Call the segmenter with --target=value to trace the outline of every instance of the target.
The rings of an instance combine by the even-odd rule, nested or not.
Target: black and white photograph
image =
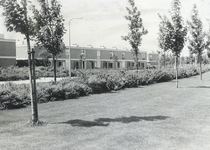
[[[88,0],[0,0],[0,150],[210,150],[210,35],[210,0]]]

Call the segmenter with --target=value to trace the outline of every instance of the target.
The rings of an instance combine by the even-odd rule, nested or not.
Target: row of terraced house
[[[118,68],[133,69],[134,65],[133,55],[130,50],[121,49],[117,49],[101,47],[99,48],[89,47],[71,46],[71,54],[70,52],[71,60],[71,69],[82,69],[82,68],[86,69],[101,68],[99,69],[108,68]],[[16,64],[16,60],[27,60],[27,47],[23,42],[23,45],[16,46],[16,41],[14,40],[4,39],[4,36],[0,34],[0,66],[4,67]],[[146,69],[148,65],[149,66],[152,66],[157,67],[158,63],[158,54],[156,53],[149,53],[145,50],[140,50],[139,60],[138,62],[141,70],[142,69]],[[66,48],[57,58],[57,66],[62,66],[67,68],[68,70],[69,66],[69,48],[67,45]],[[43,59],[38,56],[39,52],[44,50],[44,49],[37,46],[34,46],[35,54],[35,58],[38,59]],[[52,59],[49,60],[52,62]]]

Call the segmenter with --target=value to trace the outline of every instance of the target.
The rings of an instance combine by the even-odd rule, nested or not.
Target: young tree
[[[27,10],[28,2],[30,1],[25,0],[21,0],[20,3],[15,0],[1,0],[0,2],[0,6],[3,6],[3,16],[5,16],[5,25],[7,29],[7,31],[11,32],[13,31],[18,32],[24,35],[27,41],[28,55],[29,76],[30,82],[30,89],[32,113],[32,123],[33,125],[37,123],[38,123],[38,113],[36,95],[36,80],[34,76],[33,78],[32,72],[34,72],[31,61],[31,52],[32,54],[30,43],[30,36],[32,36],[34,32],[34,27],[32,19],[28,16],[28,8]]]
[[[126,41],[128,41],[132,48],[131,51],[133,53],[135,65],[134,67],[137,69],[138,69],[138,56],[140,52],[139,47],[142,43],[142,36],[147,34],[149,32],[144,28],[143,23],[143,22],[140,16],[141,16],[141,12],[139,11],[135,5],[135,4],[134,0],[129,0],[130,7],[131,8],[127,7],[126,8],[128,12],[128,15],[124,18],[130,22],[130,24],[128,24],[129,32],[127,36],[122,36],[122,39]]]
[[[176,86],[178,89],[178,57],[179,57],[181,52],[184,47],[185,41],[186,43],[187,27],[183,26],[183,22],[180,10],[181,4],[182,3],[178,0],[173,0],[172,2],[171,9],[172,9],[170,12],[171,16],[171,20],[167,21],[166,28],[167,26],[167,33],[166,33],[169,38],[166,39],[168,39],[167,43],[168,49],[170,49],[175,57],[175,61],[176,75]]]
[[[203,25],[201,20],[198,15],[198,11],[196,5],[194,4],[191,14],[191,21],[189,21],[187,22],[189,27],[188,27],[190,34],[190,36],[188,38],[189,45],[188,46],[189,49],[191,54],[196,54],[196,56],[197,56],[200,68],[200,78],[202,81],[202,64],[201,66],[202,60],[202,54],[206,46],[206,44],[204,40],[205,36],[204,32],[203,31]]]
[[[117,68],[118,56],[117,55],[113,55],[112,57],[113,63],[113,68],[116,69]]]
[[[170,42],[169,43],[170,39],[170,34],[168,34],[169,30],[168,32],[168,28],[167,28],[169,23],[170,23],[168,18],[164,15],[163,18],[159,13],[158,15],[161,21],[159,25],[158,41],[158,46],[163,50],[163,54],[161,54],[164,58],[164,68],[166,64],[165,59],[166,59],[165,56],[166,51],[168,51],[169,50]],[[161,53],[159,50],[158,53]]]
[[[40,55],[38,56],[43,58],[44,65],[47,66],[48,62],[49,62],[49,58],[53,57],[52,56],[47,50],[42,50],[44,51],[40,51],[38,55]]]
[[[205,47],[207,51],[207,56],[209,63],[210,61],[210,28],[208,32],[205,32],[206,38],[206,40],[207,38]]]
[[[34,20],[36,20],[36,39],[37,45],[44,47],[48,52],[52,54],[53,58],[54,70],[54,82],[56,82],[56,56],[60,54],[65,48],[65,46],[63,42],[63,36],[65,32],[64,23],[63,24],[64,20],[63,17],[61,14],[61,4],[56,0],[51,0],[51,2],[52,3],[48,4],[48,0],[38,0],[39,3],[42,9],[38,10],[34,7],[33,6]]]
[[[86,57],[85,53],[81,53],[79,56],[80,63],[81,65],[81,69],[84,69],[85,67],[83,64],[86,59]]]

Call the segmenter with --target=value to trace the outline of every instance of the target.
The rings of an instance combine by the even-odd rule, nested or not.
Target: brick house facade
[[[71,46],[71,69],[91,69],[98,68],[102,69],[107,68],[107,69],[112,68],[116,68],[133,69],[134,65],[133,55],[132,55],[131,51],[122,49],[117,49],[99,48],[87,47]],[[157,67],[158,63],[158,54],[154,53],[147,53],[147,51],[140,51],[138,64],[141,70],[146,69],[147,65],[149,64],[154,66]],[[62,66],[67,68],[68,70],[69,66],[69,47],[67,46],[65,50],[57,57],[57,66]],[[27,46],[19,46],[21,47],[17,47],[17,58],[15,59],[27,59]],[[35,54],[35,58],[38,59],[43,59],[38,56],[39,52],[45,50],[42,48],[37,47],[39,46],[34,46]],[[50,58],[51,63],[52,65],[52,58]],[[116,58],[114,62],[114,57]]]
[[[16,40],[9,39],[5,39],[3,34],[0,34],[0,66],[2,67],[6,67],[11,66],[16,64]]]

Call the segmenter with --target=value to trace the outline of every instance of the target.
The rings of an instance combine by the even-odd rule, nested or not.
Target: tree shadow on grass
[[[134,122],[139,122],[144,120],[145,121],[153,121],[164,120],[170,117],[164,116],[147,116],[143,117],[131,116],[132,117],[128,117],[114,118],[115,119],[109,118],[100,118],[94,120],[94,121],[78,120],[80,119],[65,121],[67,122],[61,122],[59,123],[65,124],[69,124],[75,127],[75,126],[80,127],[88,127],[101,126],[105,127],[109,126],[110,121],[111,122],[115,122],[126,123],[126,124]]]

